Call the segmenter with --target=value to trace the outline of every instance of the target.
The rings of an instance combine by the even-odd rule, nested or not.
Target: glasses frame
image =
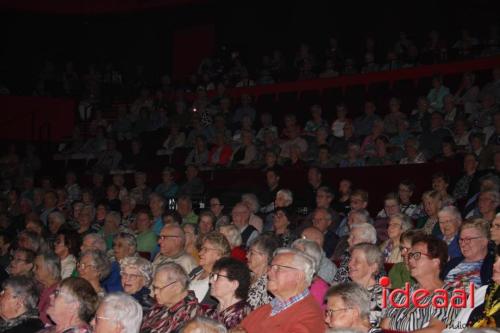
[[[155,293],[158,291],[160,293],[166,288],[178,282],[178,280],[174,280],[174,281],[169,283],[162,287],[158,287],[153,284],[151,284],[151,290],[154,294]]]
[[[423,255],[431,259],[432,259],[432,256],[429,254],[418,251],[414,251],[416,252],[408,252],[407,254],[408,260],[412,259],[416,261],[418,261],[420,260],[422,255]]]
[[[272,264],[270,265],[269,266],[269,270],[277,273],[281,271],[282,268],[285,268],[295,270],[300,270],[300,269],[295,267],[284,265],[276,264]]]
[[[348,308],[332,309],[326,309],[325,311],[325,315],[327,318],[331,318],[334,314],[335,312],[339,312],[349,310],[353,308],[349,307]]]
[[[215,282],[220,278],[218,277],[224,277],[228,280],[232,280],[229,276],[218,273],[211,272],[209,275],[209,280]]]
[[[472,240],[484,238],[484,236],[476,236],[478,237],[463,238],[459,238],[458,240],[460,244],[470,244]]]

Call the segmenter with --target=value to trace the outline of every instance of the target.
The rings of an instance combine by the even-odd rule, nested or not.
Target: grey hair
[[[185,291],[189,286],[189,278],[188,274],[183,267],[176,263],[172,262],[168,262],[158,266],[155,271],[155,276],[160,273],[165,272],[174,277],[172,280],[175,281],[179,282]]]
[[[102,236],[96,233],[93,233],[86,235],[83,240],[87,239],[88,238],[92,239],[92,245],[95,249],[100,251],[102,252],[106,252],[107,246],[105,241],[102,237]]]
[[[141,326],[143,315],[143,311],[141,306],[133,297],[121,292],[116,293],[112,293],[105,296],[100,305],[103,309],[104,315],[111,318],[121,326],[123,333],[138,333]]]
[[[358,223],[360,224],[355,224],[351,225],[351,231],[356,228],[362,229],[361,237],[366,243],[375,244],[377,241],[377,234],[376,230],[371,224],[367,223]]]
[[[137,249],[137,243],[136,236],[128,232],[121,232],[116,235],[115,235],[114,239],[115,241],[118,239],[123,239],[132,249],[133,247],[133,253],[136,253]]]
[[[316,208],[314,211],[314,213],[321,211],[325,213],[326,215],[326,219],[327,217],[328,221],[332,222],[333,221],[333,217],[331,211],[329,209],[323,208]]]
[[[145,282],[145,286],[148,288],[152,280],[153,271],[153,267],[151,262],[141,257],[126,257],[119,261],[121,271],[128,267],[136,268],[143,277]]]
[[[348,282],[333,286],[328,290],[326,294],[326,298],[334,297],[338,297],[342,300],[346,307],[359,309],[360,320],[369,320],[369,316],[371,311],[370,306],[370,296],[367,290],[359,285],[353,282]]]
[[[364,243],[360,243],[353,246],[350,251],[352,255],[354,250],[359,250],[363,252],[367,261],[368,265],[377,264],[377,270],[376,274],[382,271],[384,263],[384,257],[382,252],[378,246],[374,244]]]
[[[297,249],[297,250],[301,251],[310,257],[314,262],[314,272],[317,274],[319,270],[322,256],[322,250],[318,244],[314,241],[306,239],[299,238],[292,243],[291,248]]]
[[[25,276],[13,276],[5,280],[2,285],[3,289],[7,288],[7,287],[11,288],[14,294],[21,299],[22,302],[28,313],[38,310],[38,304],[39,298],[37,285],[33,279]]]
[[[442,213],[448,214],[452,216],[452,217],[456,219],[461,223],[463,219],[462,220],[462,216],[459,210],[454,206],[446,206],[439,210],[438,215]]]
[[[368,223],[368,222],[370,218],[369,213],[364,209],[357,209],[359,210],[354,210],[349,213],[349,215],[354,214],[360,217],[363,221],[362,223]]]
[[[60,212],[59,211],[55,211],[55,212],[50,213],[48,217],[50,218],[51,217],[53,218],[62,224],[64,224],[66,220],[65,216]]]
[[[115,211],[111,211],[106,214],[106,219],[109,218],[110,218],[118,225],[120,224],[121,220],[121,214],[118,212]]]
[[[42,259],[45,267],[50,274],[51,276],[54,280],[60,280],[61,278],[61,265],[59,257],[52,252],[46,252],[39,254],[37,257],[43,258]]]
[[[479,179],[480,187],[482,191],[483,189],[483,188],[482,184],[487,181],[491,182],[493,184],[493,188],[488,188],[488,190],[494,190],[499,191],[500,189],[500,177],[499,177],[496,175],[491,174],[487,174]]]
[[[293,202],[293,193],[288,189],[282,189],[277,192],[276,197],[281,194],[282,195],[284,195],[288,204],[287,206],[292,204]]]
[[[400,221],[401,223],[401,230],[404,232],[413,228],[412,222],[410,217],[407,215],[402,213],[398,213],[394,215],[389,219],[396,219]]]
[[[101,281],[106,278],[110,274],[111,270],[111,263],[109,259],[105,253],[100,251],[94,250],[89,250],[84,252],[83,252],[80,257],[80,261],[84,256],[90,256],[95,266],[95,268],[99,274],[99,277]]]
[[[485,191],[481,191],[479,195],[481,196],[483,194],[487,194],[491,196],[494,202],[498,205],[500,202],[500,195],[498,191],[494,190],[487,190]]]
[[[260,206],[256,195],[252,193],[246,193],[242,195],[241,200],[243,202],[247,202],[251,204],[251,207],[249,207],[250,211],[255,214],[256,213],[259,211]]]
[[[181,329],[179,333],[228,333],[227,328],[222,324],[210,318],[199,316],[197,316],[192,319],[186,322]],[[189,329],[190,324],[196,327],[193,329]]]
[[[300,251],[296,249],[286,248],[279,248],[275,251],[274,256],[281,254],[294,254],[293,262],[300,267],[300,271],[304,272],[304,278],[307,286],[310,286],[313,277],[315,272],[315,265],[314,261],[311,257]]]
[[[226,237],[231,246],[235,246],[236,247],[241,245],[242,243],[242,239],[241,234],[239,230],[236,226],[231,224],[232,225],[221,225],[219,228],[219,232],[221,229],[225,229],[227,233],[227,237]]]

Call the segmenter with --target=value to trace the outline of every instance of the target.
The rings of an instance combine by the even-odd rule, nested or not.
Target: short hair
[[[335,297],[339,297],[347,308],[355,308],[359,309],[360,319],[368,320],[371,311],[370,306],[370,296],[367,290],[356,283],[352,282],[348,282],[333,286],[328,290],[326,294],[326,298]]]
[[[96,233],[90,233],[92,234],[87,234],[83,239],[84,242],[86,238],[87,239],[92,239],[92,246],[96,249],[100,251],[105,252],[107,248],[106,242],[105,241],[102,236]]]
[[[98,296],[96,292],[90,283],[86,280],[82,278],[78,277],[69,277],[62,280],[59,285],[59,289],[66,289],[68,293],[78,301],[79,305],[78,315],[79,319],[85,322],[89,322],[89,321],[95,313],[99,301]]]
[[[256,238],[250,243],[249,247],[250,249],[255,247],[256,248],[265,255],[266,255],[268,259],[268,263],[272,262],[273,255],[275,252],[279,247],[279,243],[277,239],[274,235],[268,234],[262,234]]]
[[[51,217],[55,219],[61,223],[62,224],[64,224],[66,221],[65,215],[58,211],[53,211],[55,212],[51,212],[48,216],[49,218]]]
[[[120,268],[121,272],[127,267],[131,267],[136,268],[144,279],[146,286],[149,286],[152,280],[153,271],[153,267],[151,262],[141,257],[136,256],[132,257],[126,257],[120,260]]]
[[[326,194],[332,198],[334,198],[334,193],[330,187],[326,186],[320,186],[317,190],[316,192],[322,192]]]
[[[413,224],[411,218],[407,215],[402,213],[398,213],[391,216],[390,220],[391,219],[396,219],[400,221],[401,223],[401,230],[404,232],[413,228]]]
[[[121,239],[125,241],[133,250],[133,252],[134,254],[137,250],[137,243],[136,236],[129,232],[120,232],[114,236],[113,240],[115,241],[119,239]]]
[[[384,201],[392,200],[395,201],[399,203],[399,196],[395,193],[393,192],[389,192],[391,193],[386,194],[384,198]]]
[[[23,253],[25,256],[25,262],[33,264],[36,257],[36,253],[33,251],[29,249],[23,248],[17,248],[15,252],[19,253]]]
[[[313,213],[314,215],[317,212],[324,212],[328,221],[329,221],[333,222],[333,218],[332,214],[330,210],[326,208],[316,208]]]
[[[479,197],[480,196],[484,194],[487,194],[491,196],[495,204],[498,205],[500,202],[500,195],[498,191],[492,190],[484,190],[486,191],[482,191],[479,193]]]
[[[281,254],[293,254],[293,263],[299,266],[300,271],[304,272],[305,283],[309,286],[315,273],[315,265],[313,259],[309,256],[302,252],[296,249],[286,248],[278,248],[275,252],[274,256]]]
[[[122,327],[124,333],[138,333],[141,326],[143,315],[143,310],[140,304],[133,297],[122,292],[119,292],[106,295],[101,302],[101,306],[106,317],[110,317]]]
[[[41,236],[34,232],[26,230],[24,230],[19,233],[18,239],[22,236],[27,238],[30,242],[31,243],[33,248],[31,249],[35,252],[38,252],[41,248],[43,243],[44,243],[41,237]]]
[[[468,219],[463,222],[460,228],[460,233],[465,229],[473,228],[479,231],[484,237],[489,239],[490,237],[490,224],[487,220],[480,218],[470,218],[472,219]]]
[[[403,179],[399,184],[399,185],[403,185],[407,187],[412,192],[414,192],[416,187],[414,182],[408,179]]]
[[[434,180],[439,179],[443,179],[446,184],[450,184],[450,177],[446,174],[443,172],[440,171],[433,174],[431,179],[434,181]]]
[[[417,236],[425,233],[420,229],[411,229],[402,233],[400,237],[400,242],[408,241],[413,244],[413,238],[417,237]]]
[[[84,256],[90,256],[92,260],[96,270],[99,274],[99,277],[101,281],[107,277],[110,274],[111,270],[111,263],[110,261],[104,252],[99,251],[95,250],[89,250],[83,252],[80,257],[80,261]]]
[[[291,247],[300,251],[307,255],[313,260],[314,264],[314,273],[318,273],[320,267],[320,263],[322,258],[322,250],[318,244],[314,241],[306,239],[299,238],[292,243]],[[299,248],[302,247],[303,249]]]
[[[27,312],[33,312],[37,310],[38,306],[39,296],[38,288],[36,283],[34,279],[29,277],[23,276],[11,276],[3,282],[2,286],[4,290],[7,287],[11,288],[15,296],[17,296],[22,302]]]
[[[384,257],[382,252],[378,246],[374,244],[364,243],[360,243],[355,245],[351,249],[351,254],[355,250],[363,251],[368,264],[371,265],[376,264],[377,268],[377,272],[375,273],[380,273],[383,269],[384,261]]]
[[[189,286],[189,278],[188,274],[183,267],[176,263],[172,262],[168,262],[158,266],[155,270],[154,274],[156,275],[161,273],[166,272],[169,274],[174,276],[174,280],[180,283],[183,288],[183,290],[187,290]]]
[[[288,189],[280,189],[276,194],[276,198],[279,195],[284,195],[289,206],[290,205],[293,203],[293,192]]]
[[[219,231],[222,229],[226,230],[226,237],[230,245],[236,247],[241,245],[242,243],[242,239],[241,234],[239,230],[235,225],[231,224],[227,225],[222,225],[219,227]]]
[[[121,214],[119,212],[115,211],[109,211],[106,215],[106,219],[109,218],[110,218],[118,225],[120,224],[121,220]]]
[[[412,240],[412,246],[418,243],[424,243],[427,247],[427,253],[429,258],[436,259],[436,258],[440,260],[440,273],[443,272],[448,260],[448,245],[442,240],[432,235],[420,234],[415,236]]]
[[[235,292],[236,297],[242,300],[246,300],[248,296],[248,292],[251,284],[251,278],[250,271],[247,265],[239,260],[229,257],[225,257],[218,260],[214,263],[212,271],[217,272],[224,270],[227,278],[231,281],[238,280],[239,285]]]
[[[59,257],[52,252],[46,252],[39,254],[37,257],[41,258],[46,269],[54,280],[59,280],[61,277],[61,265]]]
[[[362,230],[361,237],[364,241],[364,242],[374,244],[377,242],[377,234],[376,230],[371,224],[367,223],[360,223],[356,224],[351,225],[351,233],[353,229],[357,228]]]
[[[241,201],[243,202],[247,202],[251,203],[252,207],[249,207],[250,211],[253,213],[257,213],[259,210],[259,203],[256,195],[252,193],[244,193],[241,197]]]
[[[203,237],[203,242],[207,241],[211,243],[219,252],[222,257],[229,256],[231,252],[231,247],[228,241],[224,235],[219,232],[210,232]]]
[[[200,213],[198,217],[198,221],[200,221],[203,216],[209,217],[211,220],[214,227],[215,227],[216,221],[217,220],[215,215],[212,211],[208,210],[205,210]]]
[[[188,203],[191,208],[192,208],[192,200],[190,196],[188,195],[182,195],[178,197],[177,202],[184,201]]]
[[[356,189],[358,190],[354,190],[351,194],[351,198],[353,196],[357,196],[361,198],[363,202],[368,202],[369,198],[369,195],[367,191],[359,189]]]
[[[68,248],[68,252],[72,255],[76,257],[77,257],[80,251],[80,245],[81,247],[80,240],[81,238],[79,234],[75,231],[67,229],[62,229],[57,232],[57,236],[61,235],[62,236],[64,237],[64,245]]]
[[[182,216],[176,211],[167,211],[162,215],[162,219],[163,219],[168,216],[171,216],[175,223],[180,224],[182,223]]]
[[[429,190],[431,191],[427,191],[422,194],[422,200],[426,199],[430,199],[440,201],[441,203],[442,199],[442,198],[439,192],[434,190]]]
[[[439,210],[438,215],[443,213],[451,215],[452,217],[456,219],[460,222],[462,222],[462,216],[459,210],[454,206],[446,206]]]
[[[201,316],[197,316],[192,319],[186,322],[181,328],[180,333],[201,333],[199,332],[206,333],[228,333],[227,328],[222,324],[212,319],[205,317]],[[189,325],[194,325],[197,327],[197,331],[188,330]]]

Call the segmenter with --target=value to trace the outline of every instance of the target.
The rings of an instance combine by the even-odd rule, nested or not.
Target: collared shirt
[[[280,299],[276,297],[270,302],[272,309],[271,316],[274,316],[285,310],[290,307],[294,304],[300,301],[309,295],[309,291],[310,290],[306,289],[305,290],[297,295],[294,296],[287,300],[280,300]]]

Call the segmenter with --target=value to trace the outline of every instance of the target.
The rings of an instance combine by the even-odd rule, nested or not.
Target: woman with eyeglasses
[[[251,272],[251,284],[249,289],[247,301],[251,306],[254,309],[262,305],[267,304],[272,300],[272,296],[268,293],[267,286],[268,280],[267,276],[269,265],[272,259],[274,251],[279,247],[278,240],[272,235],[263,234],[256,238],[250,245],[247,255],[248,260],[247,264]]]
[[[448,257],[446,243],[431,235],[420,235],[413,238],[413,244],[407,255],[410,273],[417,283],[409,288],[409,306],[395,306],[395,304],[404,304],[407,296],[402,292],[387,300],[387,307],[383,309],[382,314],[381,328],[399,331],[418,331],[425,328],[425,332],[439,333],[452,323],[458,311],[453,307],[449,307],[444,305],[443,289],[447,294],[449,300],[456,286],[444,282],[440,277],[440,273],[444,270]],[[418,305],[414,300],[418,298]],[[419,306],[423,304],[428,304],[428,306]]]
[[[408,230],[412,228],[412,223],[410,218],[406,214],[398,213],[390,217],[387,228],[387,234],[389,238],[380,245],[380,248],[384,256],[384,262],[392,264],[398,263],[403,261],[400,249],[400,238],[403,233]]]
[[[61,281],[58,287],[52,295],[49,307],[47,313],[55,325],[47,328],[38,333],[89,333],[92,331],[89,323],[95,313],[99,300],[98,296],[91,284],[83,278],[75,277],[70,277]]]
[[[61,278],[63,279],[71,276],[76,268],[76,258],[80,251],[80,236],[74,231],[63,229],[58,232],[54,244],[54,253],[59,257],[61,264]]]
[[[44,326],[38,316],[37,303],[38,305],[38,291],[35,281],[31,278],[23,276],[11,277],[4,281],[0,295],[0,332],[5,333],[32,333],[37,332]]]
[[[111,269],[111,264],[109,260],[105,254],[99,251],[94,250],[90,250],[82,253],[79,260],[77,264],[77,269],[80,277],[88,281],[95,291],[100,298],[104,297],[106,292],[104,288],[101,283],[110,273]]]
[[[120,266],[121,282],[124,292],[130,295],[136,299],[142,307],[145,312],[150,309],[154,303],[154,299],[150,296],[151,292],[149,288],[152,278],[152,264],[146,259],[139,257],[124,257],[120,262]]]
[[[423,233],[422,231],[418,230],[409,230],[402,233],[400,239],[399,246],[399,250],[403,259],[403,261],[393,265],[388,274],[391,282],[391,288],[404,288],[407,282],[412,285],[416,282],[411,276],[410,271],[409,273],[408,259],[407,255],[412,245],[412,239]]]
[[[246,301],[250,284],[250,272],[247,266],[240,261],[233,258],[220,258],[214,265],[210,278],[211,288],[210,293],[218,301],[218,305],[207,311],[207,316],[221,322],[228,330],[238,325],[252,310],[251,306]]]
[[[422,194],[422,205],[424,209],[426,216],[423,217],[416,221],[416,227],[423,230],[426,234],[430,234],[438,236],[442,233],[439,228],[438,217],[438,213],[442,206],[441,195],[436,191],[428,191]]]
[[[215,304],[215,300],[210,295],[209,275],[213,270],[214,263],[221,258],[230,256],[231,248],[225,236],[218,232],[210,232],[204,236],[202,245],[199,254],[200,259],[199,262],[200,266],[196,267],[190,272],[189,277],[191,281],[189,287],[195,294],[200,303],[204,305],[211,305]]]

